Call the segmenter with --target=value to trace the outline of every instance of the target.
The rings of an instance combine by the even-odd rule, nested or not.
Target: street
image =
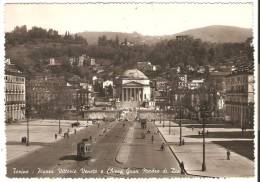
[[[96,124],[85,128],[75,134],[71,134],[69,138],[65,138],[55,143],[47,144],[40,149],[30,153],[30,154],[12,161],[7,164],[7,177],[67,177],[71,178],[86,177],[141,177],[180,176],[180,171],[177,163],[167,146],[165,151],[160,151],[159,149],[160,145],[163,141],[159,135],[154,135],[154,142],[151,141],[151,134],[146,134],[146,139],[140,139],[141,130],[138,122],[131,121],[127,122],[125,126],[121,123],[117,121],[104,123],[100,127]],[[76,145],[84,138],[90,138],[91,135],[94,141],[92,154],[90,159],[84,160],[77,160],[76,151]],[[129,130],[134,129],[133,135],[127,157],[129,160],[125,164],[117,160],[121,150],[124,149],[125,141],[130,139],[129,136]],[[155,130],[150,123],[148,126],[151,130]],[[108,128],[106,132],[104,132],[104,128]]]

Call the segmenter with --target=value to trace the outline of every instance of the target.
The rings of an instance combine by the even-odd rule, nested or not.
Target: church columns
[[[122,90],[122,101],[125,101],[126,97],[125,99],[125,95],[126,89],[124,87]]]
[[[138,94],[136,94],[137,88],[134,88],[134,100],[137,101],[136,95]]]
[[[137,94],[138,88],[135,88],[134,91],[135,101],[137,101]]]
[[[122,101],[143,101],[144,99],[144,92],[143,88],[134,87],[132,88],[122,88],[122,92],[121,95]]]
[[[141,88],[139,88],[138,91],[138,101],[141,101]]]
[[[130,101],[134,100],[133,99],[132,95],[133,96],[133,94],[132,94],[133,88],[130,88]]]
[[[143,87],[141,90],[141,101],[143,101]]]
[[[128,101],[128,88],[124,89],[126,90],[126,100],[124,101]]]

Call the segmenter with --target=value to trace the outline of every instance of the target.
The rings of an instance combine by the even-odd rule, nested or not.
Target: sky
[[[190,29],[213,25],[219,25],[236,26],[246,28],[252,28],[253,16],[253,8],[252,4],[249,3],[245,4],[116,4],[118,5],[112,4],[5,4],[4,11],[4,24],[5,32],[11,31],[16,26],[27,25],[28,30],[33,26],[37,26],[48,29],[52,28],[59,31],[60,34],[64,34],[67,31],[74,33],[86,31],[96,31],[129,32],[127,33],[136,32],[146,35],[166,35],[173,34]]]

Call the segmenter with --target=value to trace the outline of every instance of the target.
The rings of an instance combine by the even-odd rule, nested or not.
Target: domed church
[[[144,101],[149,102],[151,98],[151,95],[150,82],[148,78],[145,74],[140,71],[136,69],[129,69],[131,70],[127,70],[122,74],[121,79],[121,86],[120,90],[121,90],[120,96],[121,98],[121,102],[128,102],[139,103]]]

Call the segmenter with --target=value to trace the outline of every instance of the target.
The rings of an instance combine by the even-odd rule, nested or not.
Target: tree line
[[[29,31],[25,25],[20,27],[16,27],[12,32],[6,34],[6,45],[27,44],[36,39],[40,39],[43,43],[40,48],[28,50],[27,58],[34,61],[34,63],[30,69],[33,70],[44,70],[44,66],[48,62],[42,61],[52,57],[63,57],[65,61],[70,57],[76,57],[85,54],[88,56],[96,58],[103,58],[104,60],[111,60],[112,63],[117,73],[119,73],[127,69],[134,67],[138,61],[148,61],[155,65],[159,65],[163,69],[167,66],[174,67],[178,65],[189,65],[193,66],[210,64],[215,65],[228,63],[230,59],[235,57],[244,56],[246,59],[241,61],[253,61],[253,55],[252,38],[247,39],[245,42],[235,43],[212,43],[189,37],[182,41],[175,39],[167,40],[163,40],[153,45],[140,44],[136,44],[129,46],[127,44],[127,39],[125,39],[123,43],[120,43],[117,36],[113,39],[109,39],[104,35],[98,38],[98,45],[87,45],[87,41],[77,34],[72,35],[68,32],[61,36],[56,30],[50,29],[47,30],[39,27],[32,27]],[[63,42],[61,46],[54,46],[46,43],[53,41],[58,41]],[[19,62],[21,67],[27,69],[28,65],[24,64],[26,59]],[[69,68],[69,65],[65,65],[66,69],[69,73],[71,71],[75,73],[77,70]],[[76,42],[81,43],[76,45],[72,43]],[[14,59],[20,59],[19,57]]]
[[[13,31],[5,33],[6,43],[11,45],[22,44],[39,40],[44,40],[60,42],[66,42],[79,43],[83,43],[87,44],[87,40],[83,38],[83,37],[77,34],[72,35],[67,31],[66,30],[65,35],[61,35],[57,30],[51,29],[46,29],[39,27],[35,26],[28,30],[26,25],[22,25],[24,26],[16,26]]]

